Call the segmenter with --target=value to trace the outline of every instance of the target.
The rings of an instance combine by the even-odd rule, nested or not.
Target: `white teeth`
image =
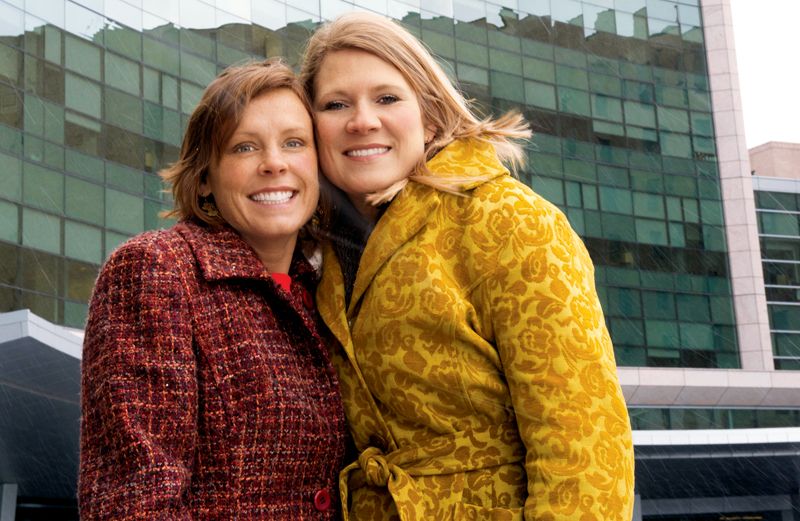
[[[375,148],[362,149],[347,151],[346,154],[347,156],[352,157],[363,157],[380,154],[387,152],[390,149],[387,147],[377,147]]]
[[[293,196],[293,191],[277,191],[275,192],[264,192],[252,195],[250,198],[255,201],[261,203],[274,204],[278,204],[286,202]]]

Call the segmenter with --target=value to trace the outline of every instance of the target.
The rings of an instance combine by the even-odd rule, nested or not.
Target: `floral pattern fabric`
[[[613,351],[594,285],[594,270],[586,249],[561,212],[511,176],[499,162],[491,146],[477,141],[456,142],[439,152],[427,165],[434,175],[478,178],[461,197],[412,182],[396,197],[377,224],[364,250],[348,308],[345,303],[342,273],[331,245],[325,245],[323,278],[317,292],[320,314],[343,346],[334,354],[349,423],[360,457],[342,473],[340,484],[347,520],[534,520],[629,521],[633,505],[633,449],[629,420],[616,373]]]

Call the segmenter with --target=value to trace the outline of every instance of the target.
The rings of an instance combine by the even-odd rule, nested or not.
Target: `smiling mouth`
[[[374,147],[364,149],[350,150],[345,152],[345,155],[349,157],[367,157],[375,155],[379,155],[387,152],[391,149],[388,147]]]
[[[285,203],[289,201],[294,196],[295,192],[293,191],[273,191],[269,192],[263,192],[250,196],[250,199],[256,202],[271,205],[275,205]]]

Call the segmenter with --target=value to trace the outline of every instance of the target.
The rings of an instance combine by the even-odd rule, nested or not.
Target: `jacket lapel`
[[[344,348],[350,360],[355,364],[352,342],[345,307],[344,279],[338,260],[331,244],[326,241],[323,245],[323,273],[317,291],[318,296],[317,301],[318,312],[329,329]]]
[[[198,263],[203,278],[208,281],[236,278],[245,278],[266,280],[270,278],[268,272],[250,246],[231,228],[227,226],[212,227],[192,221],[185,221],[179,225],[179,231],[189,245]]]
[[[432,218],[440,200],[436,190],[427,186],[411,182],[395,198],[378,222],[369,239],[361,258],[347,314],[348,317],[353,317],[357,312],[359,301],[379,270],[392,255],[423,227],[428,220]]]

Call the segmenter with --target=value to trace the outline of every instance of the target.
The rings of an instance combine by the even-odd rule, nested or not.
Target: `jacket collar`
[[[348,316],[352,316],[358,308],[358,302],[383,264],[404,244],[410,240],[433,216],[440,203],[440,191],[425,185],[411,181],[394,199],[375,227],[364,250],[347,312]],[[461,191],[469,191],[494,178],[508,174],[508,170],[498,160],[494,147],[487,142],[476,140],[457,140],[448,145],[426,164],[431,176],[464,179],[461,185]]]
[[[428,170],[432,176],[445,178],[452,177],[464,181],[460,184],[462,191],[469,191],[492,179],[509,173],[499,160],[493,145],[485,141],[474,139],[458,140],[452,142],[436,154],[426,165]]]
[[[271,275],[264,266],[253,249],[248,245],[234,229],[229,226],[210,226],[198,220],[184,220],[176,225],[176,229],[187,242],[197,261],[202,276],[209,281],[234,278],[269,279]],[[289,275],[302,279],[315,278],[315,271],[296,247]]]

